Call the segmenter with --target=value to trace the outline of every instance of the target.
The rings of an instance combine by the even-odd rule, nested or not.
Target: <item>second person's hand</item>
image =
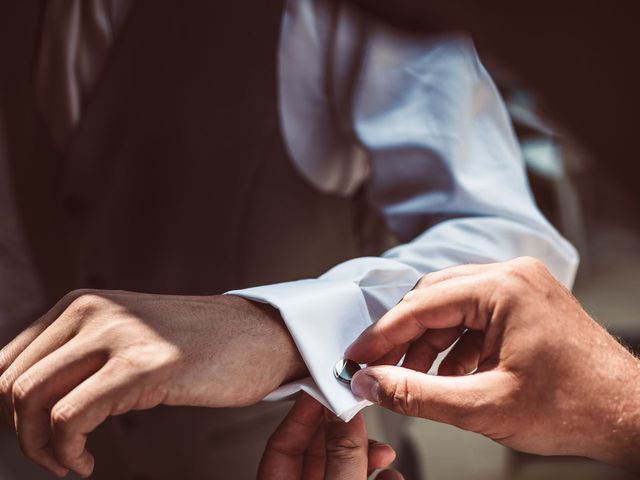
[[[461,266],[428,275],[399,304],[363,333],[345,353],[348,358],[371,366],[355,374],[351,386],[355,394],[400,413],[440,421],[482,434],[507,446],[530,453],[553,455],[579,455],[640,471],[640,363],[584,311],[570,293],[554,279],[541,262],[527,257],[502,264]],[[439,367],[439,376],[426,375],[439,353],[456,343]],[[394,366],[406,352],[403,368]]]
[[[262,459],[257,480],[365,480],[377,469],[387,468],[395,458],[395,453],[389,445],[368,439],[365,422],[362,412],[355,416],[349,423],[345,423],[326,409],[307,394],[302,393],[291,410],[269,440]],[[402,480],[403,476],[394,470],[386,470],[377,475],[376,480]]]

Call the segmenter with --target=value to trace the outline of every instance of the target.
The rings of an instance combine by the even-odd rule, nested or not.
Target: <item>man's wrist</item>
[[[269,362],[277,364],[278,382],[274,389],[283,384],[305,377],[309,375],[307,368],[285,324],[279,311],[271,305],[265,303],[249,300],[245,298],[231,294],[223,296],[229,301],[237,305],[244,305],[249,311],[253,312],[256,321],[260,323],[263,327],[267,329],[270,344],[270,350],[277,352],[274,358],[269,359]]]
[[[616,391],[611,391],[608,401],[609,408],[614,410],[616,414],[612,415],[605,435],[612,437],[611,448],[600,455],[595,456],[597,460],[612,464],[640,473],[640,360],[633,358],[622,376],[625,377],[622,381],[623,387]]]
[[[279,343],[283,346],[282,351],[282,360],[284,367],[284,378],[281,384],[286,383],[302,378],[309,375],[306,365],[285,324],[279,311],[272,306],[264,303],[247,300],[266,315],[273,324],[274,331],[279,338]]]

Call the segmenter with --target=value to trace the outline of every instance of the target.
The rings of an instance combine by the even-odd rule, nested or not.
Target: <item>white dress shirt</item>
[[[290,0],[285,16],[280,51],[280,85],[282,120],[290,154],[303,175],[319,189],[347,194],[365,182],[372,202],[382,211],[391,230],[404,243],[378,258],[358,258],[338,265],[319,278],[230,292],[252,299],[269,303],[279,309],[311,373],[311,378],[282,387],[267,398],[278,399],[304,389],[347,421],[366,405],[333,377],[333,367],[359,333],[400,300],[423,274],[460,264],[503,261],[525,255],[537,257],[567,286],[572,285],[578,261],[576,252],[537,210],[528,185],[521,155],[506,109],[492,80],[480,62],[470,40],[463,35],[422,36],[403,33],[369,19],[362,32],[362,20],[355,11],[343,7],[339,13],[335,33],[341,48],[333,57],[334,66],[328,70],[320,60],[328,57],[326,35],[331,33],[328,2],[320,0]],[[339,134],[332,119],[332,99],[327,96],[327,74],[333,70],[338,78],[346,78],[359,41],[365,45],[357,70],[349,119],[354,138]]]
[[[423,274],[458,264],[502,261],[527,254],[541,259],[562,283],[571,286],[578,263],[576,252],[541,215],[535,205],[527,183],[522,159],[506,110],[493,82],[479,61],[471,41],[463,35],[421,36],[405,34],[366,18],[344,6],[332,17],[331,3],[323,0],[289,0],[284,17],[280,50],[280,111],[285,141],[294,164],[311,184],[323,191],[348,195],[364,184],[373,204],[382,212],[391,230],[403,244],[378,257],[354,259],[336,266],[320,278],[252,288],[229,293],[272,304],[279,309],[312,377],[277,389],[267,399],[279,399],[304,389],[347,421],[366,405],[333,377],[333,366],[358,334],[399,301]],[[21,295],[0,294],[0,321],[6,323],[19,317],[14,306],[29,297],[36,306],[38,288],[17,221],[3,223],[0,232],[0,293],[18,278],[24,279]],[[13,203],[0,198],[0,218],[16,218]]]

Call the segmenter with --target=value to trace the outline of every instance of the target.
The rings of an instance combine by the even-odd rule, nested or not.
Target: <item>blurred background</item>
[[[640,190],[639,120],[640,110],[640,3],[635,1],[584,2],[518,2],[494,1],[416,2],[404,0],[386,6],[383,2],[361,0],[362,4],[402,27],[421,30],[437,28],[471,31],[482,59],[503,92],[521,143],[534,195],[542,211],[579,250],[581,262],[574,293],[592,316],[637,352],[640,344]],[[464,479],[610,479],[636,478],[626,472],[585,460],[572,458],[542,458],[513,452],[479,436],[431,422],[412,423],[411,431],[419,447],[416,456],[421,460],[414,477],[432,480]]]

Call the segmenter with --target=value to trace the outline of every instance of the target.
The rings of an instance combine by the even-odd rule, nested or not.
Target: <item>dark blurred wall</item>
[[[547,114],[583,144],[590,152],[602,174],[609,175],[633,197],[640,221],[640,141],[640,0],[578,1],[558,1],[517,2],[502,0],[352,0],[364,8],[400,27],[416,30],[462,29],[471,32],[482,57],[496,59],[540,95]]]

